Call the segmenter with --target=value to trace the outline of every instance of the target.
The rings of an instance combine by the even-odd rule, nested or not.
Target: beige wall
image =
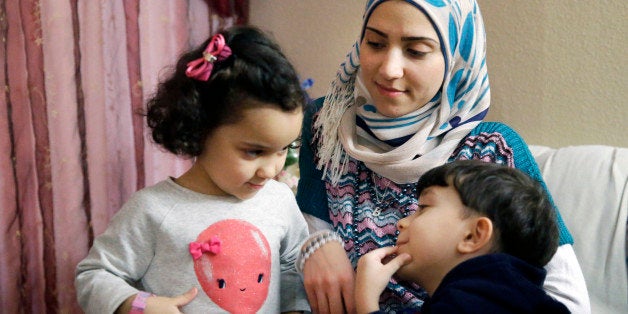
[[[492,94],[492,104],[488,119],[506,122],[518,131],[528,143],[546,145],[554,147],[583,144],[598,144],[628,147],[628,68],[628,0],[591,1],[569,0],[479,0],[485,20],[488,42],[488,62]],[[360,27],[364,0],[251,0],[251,23],[273,33],[303,78],[312,77],[316,82],[310,93],[312,97],[323,96],[338,66],[357,37]]]

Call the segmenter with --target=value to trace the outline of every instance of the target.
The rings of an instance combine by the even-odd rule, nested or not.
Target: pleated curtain
[[[154,90],[156,84],[183,51],[202,42],[208,35],[234,23],[245,23],[248,16],[248,1],[170,0],[0,0],[0,85],[4,89],[0,96],[0,313],[80,313],[73,283],[76,264],[85,257],[95,237],[104,231],[110,219],[133,192],[171,176],[177,176],[187,169],[191,162],[166,153],[151,142],[142,116],[137,113]]]

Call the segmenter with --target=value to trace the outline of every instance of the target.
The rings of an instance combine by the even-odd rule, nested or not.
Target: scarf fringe
[[[343,116],[346,110],[350,107],[354,100],[354,85],[356,77],[355,71],[346,81],[342,80],[340,76],[337,76],[330,86],[325,98],[323,105],[315,122],[314,127],[316,131],[315,135],[318,139],[318,161],[317,168],[323,170],[323,178],[328,175],[333,186],[337,184],[342,176],[346,171],[346,167],[350,157],[345,153],[339,138],[339,134],[338,130]]]

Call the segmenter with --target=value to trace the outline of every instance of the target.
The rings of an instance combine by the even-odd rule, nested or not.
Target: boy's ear
[[[483,249],[487,253],[490,249],[491,241],[493,233],[493,228],[492,221],[486,217],[479,217],[475,218],[470,218],[468,224],[468,228],[464,238],[459,242],[457,248],[459,253],[466,254],[475,253]]]

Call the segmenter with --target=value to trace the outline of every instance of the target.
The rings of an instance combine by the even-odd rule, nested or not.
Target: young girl
[[[238,313],[272,313],[310,310],[301,279],[293,268],[300,244],[307,236],[307,225],[300,212],[290,188],[273,180],[283,167],[287,150],[298,142],[305,98],[294,69],[276,44],[257,29],[250,27],[235,27],[214,36],[197,48],[181,57],[173,74],[159,85],[155,96],[148,101],[147,118],[153,140],[172,153],[195,158],[193,166],[179,178],[170,178],[135,193],[112,220],[107,230],[96,239],[87,257],[77,265],[76,285],[79,302],[86,312],[151,313],[209,313],[225,312]]]

